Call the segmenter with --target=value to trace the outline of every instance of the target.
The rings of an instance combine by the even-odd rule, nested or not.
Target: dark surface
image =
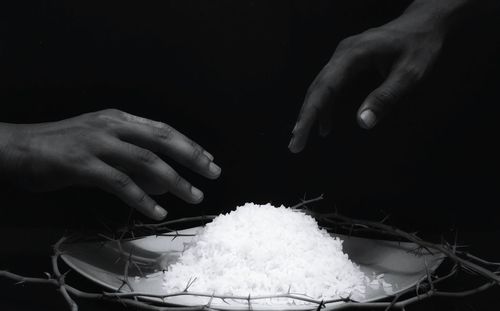
[[[405,228],[434,233],[446,232],[451,227],[459,227],[482,254],[499,259],[500,252],[491,251],[488,246],[497,244],[499,171],[498,133],[500,52],[497,11],[489,10],[467,21],[448,42],[440,62],[425,84],[372,132],[359,129],[355,121],[355,111],[364,97],[378,81],[367,75],[346,91],[336,113],[333,134],[327,139],[312,137],[305,152],[296,156],[288,152],[287,144],[306,89],[341,39],[386,22],[400,14],[407,3],[396,1],[164,1],[155,4],[111,2],[18,1],[13,4],[0,4],[1,51],[0,64],[2,122],[39,122],[57,120],[90,111],[113,107],[170,124],[200,143],[214,155],[223,172],[219,181],[207,181],[176,166],[189,180],[205,192],[205,200],[200,206],[190,206],[168,195],[156,199],[169,210],[169,217],[223,212],[247,201],[292,205],[305,194],[312,197],[324,192],[328,199],[320,205],[325,208],[334,204],[345,213],[365,218],[382,218],[385,213],[391,213],[391,222]],[[34,194],[7,185],[3,187],[0,212],[1,242],[6,245],[0,253],[0,267],[26,274],[36,274],[49,269],[49,246],[66,228],[99,227],[101,221],[117,222],[127,217],[127,209],[117,199],[93,189],[68,189],[52,193]],[[22,289],[0,279],[0,310],[64,309],[65,305],[53,290],[26,286]],[[477,310],[497,302],[494,291],[468,302]],[[439,300],[421,308],[440,308]],[[99,310],[98,305],[82,306],[82,310]],[[467,309],[466,303],[456,303],[458,309]],[[451,309],[455,303],[444,304]]]

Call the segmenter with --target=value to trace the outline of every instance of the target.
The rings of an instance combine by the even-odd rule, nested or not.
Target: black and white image
[[[493,0],[350,0],[134,1],[27,1],[0,3],[0,189],[0,310],[149,310],[153,311],[272,310],[495,310],[500,304],[500,212],[500,154],[497,144],[500,131],[500,2]]]

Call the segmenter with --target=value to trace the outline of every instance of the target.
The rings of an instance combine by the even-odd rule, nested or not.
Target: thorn
[[[430,290],[434,290],[434,283],[433,283],[431,274],[428,267],[427,261],[428,260],[424,259],[425,268],[428,282],[429,282]]]
[[[390,214],[388,214],[379,222],[383,224],[384,223],[390,218]]]
[[[62,279],[66,278],[66,277],[71,271],[72,270],[67,270],[67,271],[63,273],[61,277]]]
[[[454,244],[453,245],[452,249],[453,253],[455,253],[457,248],[458,242],[458,230],[455,230]]]
[[[324,306],[324,300],[321,300],[321,301],[316,309],[316,311],[317,311],[321,310]]]
[[[116,292],[120,292],[124,286],[125,284],[126,283],[122,280],[120,279],[118,280],[122,281],[122,283],[118,289],[117,288]]]
[[[119,303],[120,302],[124,308],[125,306],[126,308],[126,303],[118,296],[116,297]]]
[[[184,288],[183,292],[188,292],[188,290],[191,286],[197,279],[197,277],[192,278],[191,276],[190,279],[189,279],[185,289]]]
[[[144,279],[145,275],[139,265],[134,261],[132,263],[138,271],[142,278],[143,277]]]
[[[103,238],[109,241],[114,241],[116,240],[112,238],[107,236],[107,235],[100,233],[99,232],[98,236]]]
[[[393,300],[391,302],[384,310],[384,311],[388,311],[393,308],[394,304],[396,303],[398,298],[400,297],[396,296],[395,296]]]
[[[206,308],[210,308],[211,306],[211,304],[213,300],[215,293],[215,291],[214,290],[206,306],[208,307]]]

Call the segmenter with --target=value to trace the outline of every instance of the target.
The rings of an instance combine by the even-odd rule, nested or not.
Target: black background
[[[24,123],[52,121],[106,108],[115,108],[170,124],[202,145],[214,155],[223,172],[219,180],[209,181],[174,165],[187,178],[206,193],[202,205],[192,206],[168,195],[155,198],[169,210],[169,217],[225,212],[246,201],[292,205],[305,195],[310,197],[325,193],[326,199],[319,208],[337,206],[343,213],[364,218],[381,218],[388,213],[394,225],[431,234],[442,233],[458,227],[482,252],[499,257],[489,246],[498,244],[497,219],[499,177],[498,152],[500,64],[498,7],[480,10],[454,30],[434,71],[423,84],[373,131],[361,130],[355,122],[355,113],[363,98],[381,81],[367,74],[345,91],[335,109],[333,134],[325,139],[312,135],[306,150],[298,155],[291,154],[286,147],[307,86],[330,57],[339,41],[346,37],[386,23],[401,13],[410,1],[173,1],[124,3],[119,1],[17,1],[13,4],[2,4],[0,11],[0,40],[1,122]],[[30,193],[6,183],[3,187],[0,215],[2,249],[0,267],[24,273],[36,273],[48,268],[48,247],[66,228],[99,227],[101,222],[118,222],[127,216],[128,210],[119,200],[95,189],[67,189],[51,193]],[[0,281],[0,304],[12,309],[29,308],[37,305],[21,297],[41,297],[44,308],[65,307],[53,291],[12,288],[9,282]],[[469,302],[479,309],[483,297]]]

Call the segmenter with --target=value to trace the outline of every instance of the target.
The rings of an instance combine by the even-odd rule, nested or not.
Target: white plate
[[[343,241],[344,250],[352,261],[359,265],[362,271],[368,276],[384,274],[384,280],[393,285],[392,289],[379,286],[375,289],[367,285],[365,298],[359,302],[366,302],[379,300],[414,286],[427,276],[426,267],[431,272],[435,270],[442,261],[442,255],[420,255],[415,252],[417,245],[413,243],[403,243],[338,235]],[[144,268],[141,264],[141,272],[135,266],[130,266],[128,280],[135,292],[164,295],[162,286],[163,278],[159,262],[166,260],[170,263],[176,260],[182,251],[185,243],[192,241],[192,236],[180,236],[176,238],[161,236],[149,236],[132,241],[122,242],[122,249],[127,253],[131,252],[135,262],[143,263],[153,263]],[[89,279],[111,290],[115,291],[122,286],[126,260],[116,260],[119,256],[118,244],[114,242],[101,243],[97,242],[87,243],[66,244],[62,258],[69,266]],[[168,298],[164,301],[156,298],[144,297],[145,300],[168,304],[187,306],[206,304],[210,298],[190,296],[178,296]],[[223,310],[248,310],[248,305],[246,301],[212,299],[211,308]],[[252,303],[252,310],[302,310],[311,309],[311,305],[272,305],[260,303],[256,301]],[[203,227],[196,227],[178,231],[183,234],[191,234],[196,233]],[[342,303],[327,304],[327,309],[334,309]],[[121,292],[130,292],[129,287],[123,286]],[[142,274],[149,277],[136,278]]]

